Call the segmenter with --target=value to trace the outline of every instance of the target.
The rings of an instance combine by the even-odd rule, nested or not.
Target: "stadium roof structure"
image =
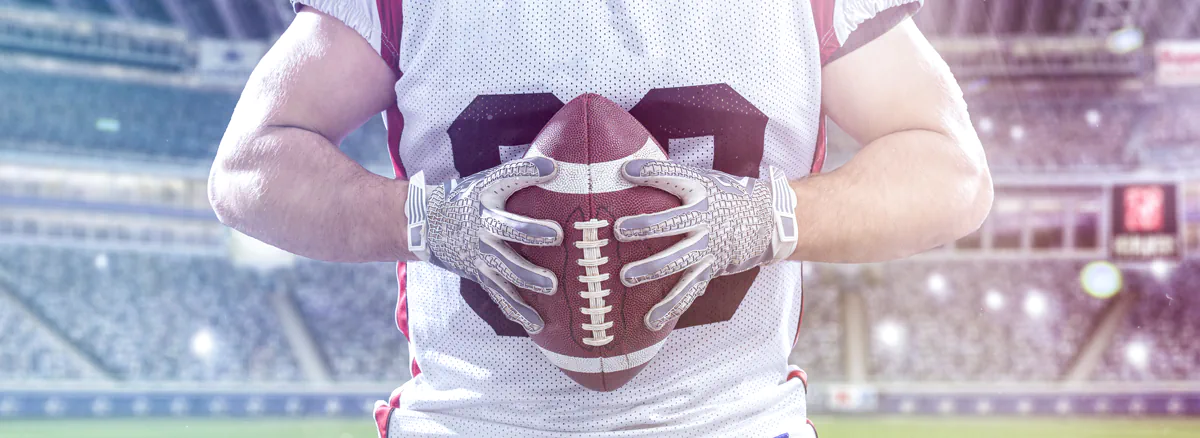
[[[155,23],[183,28],[191,34],[205,37],[241,40],[247,39],[262,40],[273,39],[283,31],[291,20],[293,13],[288,1],[284,0],[0,0],[0,5],[52,10],[63,13],[91,15],[115,19]]]
[[[1200,2],[1189,0],[954,0],[932,0],[925,2],[923,12],[917,15],[916,20],[929,36],[938,38],[984,36],[1002,37],[1057,36],[1105,36],[1120,29],[1130,27],[1144,30],[1148,39],[1200,39]],[[148,21],[177,26],[202,36],[235,39],[269,39],[283,31],[292,14],[288,0],[0,0],[0,4],[56,10],[62,12],[110,16],[129,20]]]

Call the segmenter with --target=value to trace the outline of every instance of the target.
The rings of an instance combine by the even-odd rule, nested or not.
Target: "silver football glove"
[[[512,161],[457,180],[426,186],[424,172],[419,172],[410,178],[406,212],[408,219],[408,248],[417,257],[479,284],[509,319],[520,324],[530,333],[538,333],[544,325],[543,319],[519,295],[513,286],[548,295],[556,292],[557,280],[551,271],[534,265],[514,252],[504,241],[536,246],[555,246],[561,244],[563,236],[561,227],[554,221],[537,220],[503,211],[504,203],[516,191],[552,180],[556,173],[555,163],[548,158],[539,157]]]
[[[620,218],[615,222],[614,235],[622,242],[685,234],[686,238],[669,248],[646,259],[625,265],[621,271],[621,280],[627,287],[659,279],[683,271],[680,281],[644,318],[645,326],[658,331],[668,322],[680,316],[705,289],[712,278],[744,271],[760,265],[786,259],[795,249],[797,241],[797,225],[794,213],[796,197],[783,172],[775,167],[767,167],[768,178],[736,177],[719,171],[695,168],[667,161],[631,160],[622,167],[622,177],[634,184],[658,188],[679,197],[685,205],[661,212]]]

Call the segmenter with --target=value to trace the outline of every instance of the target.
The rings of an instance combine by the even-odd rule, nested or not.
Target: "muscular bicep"
[[[832,62],[823,69],[822,82],[823,104],[830,117],[851,136],[864,145],[892,133],[914,130],[933,131],[955,139],[971,159],[983,160],[983,154],[969,119],[961,91],[948,67],[910,19],[905,19],[892,29],[854,51]]]
[[[250,77],[235,110],[228,134],[250,135],[260,130],[280,127],[301,129],[317,133],[335,144],[371,117],[394,103],[396,77],[380,56],[358,33],[335,18],[312,8],[304,8],[287,30],[262,59]]]

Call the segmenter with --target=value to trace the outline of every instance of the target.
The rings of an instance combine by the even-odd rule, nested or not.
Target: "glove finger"
[[[689,167],[668,161],[641,159],[635,159],[627,161],[621,168],[621,176],[630,183],[637,185],[654,187],[672,194],[681,199],[686,204],[695,202],[707,195],[704,184],[704,175]]]
[[[660,279],[684,270],[698,263],[707,252],[709,237],[707,233],[701,233],[685,239],[660,252],[642,260],[623,266],[620,273],[622,283],[627,286],[635,286],[643,283]]]
[[[557,285],[557,277],[547,269],[534,265],[519,255],[505,244],[501,242],[490,241],[490,239],[480,239],[479,249],[488,268],[496,273],[509,284],[519,288],[546,295],[554,295]]]
[[[505,241],[534,246],[556,246],[562,243],[563,233],[560,225],[553,221],[534,219],[514,214],[498,209],[483,207],[482,211],[483,221],[483,229],[497,238]]]
[[[695,203],[666,210],[661,212],[644,214],[619,218],[614,224],[614,234],[617,239],[624,242],[684,234],[692,231],[704,222],[701,213],[708,210],[709,204],[707,199],[702,199]]]
[[[500,208],[512,193],[526,188],[553,180],[557,173],[557,166],[553,159],[545,157],[534,157],[532,158],[514,160],[503,164],[491,170],[480,192],[480,200],[485,206]]]
[[[693,267],[687,270],[680,280],[664,299],[651,308],[644,318],[644,322],[649,329],[655,331],[662,329],[667,323],[679,317],[688,309],[695,299],[704,293],[707,286],[712,277],[711,265],[715,259],[710,255],[705,257]]]
[[[544,326],[544,321],[537,312],[522,299],[511,286],[507,283],[493,270],[484,265],[480,264],[479,269],[481,273],[479,283],[505,315],[509,319],[521,325],[528,333],[537,334]]]

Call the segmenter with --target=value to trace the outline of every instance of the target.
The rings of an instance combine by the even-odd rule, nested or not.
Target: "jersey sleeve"
[[[376,52],[380,52],[382,45],[382,35],[379,6],[377,0],[291,0],[294,9],[298,12],[304,5],[316,9],[338,19],[361,35],[372,45]]]
[[[886,32],[907,17],[917,12],[924,0],[812,0],[813,10],[820,38],[822,63],[827,64],[856,49]]]

